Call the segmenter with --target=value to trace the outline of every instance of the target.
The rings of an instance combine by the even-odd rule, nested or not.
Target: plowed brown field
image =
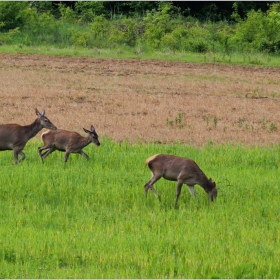
[[[210,141],[221,144],[241,142],[245,145],[277,144],[280,139],[280,68],[226,66],[134,59],[130,60],[120,59],[78,58],[59,56],[16,54],[6,54],[0,53],[0,102],[1,106],[0,124],[10,123],[29,124],[36,119],[34,108],[46,109],[46,114],[57,127],[83,133],[83,127],[89,128],[92,123],[100,136],[105,135],[117,141],[128,139],[133,143],[137,140],[163,142],[182,142],[199,147]]]

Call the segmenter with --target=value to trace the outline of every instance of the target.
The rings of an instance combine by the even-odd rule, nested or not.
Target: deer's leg
[[[146,183],[144,187],[146,196],[147,198],[148,190],[151,189],[156,197],[160,200],[160,197],[156,191],[153,186],[153,184],[161,178],[161,175],[157,175],[153,174],[151,179]]]
[[[42,157],[42,151],[49,148],[46,147],[44,146],[40,147],[38,147],[38,152],[40,157]]]
[[[43,160],[45,158],[55,150],[54,148],[47,148],[47,151],[40,155],[41,159]]]
[[[38,152],[41,159],[45,158],[46,157],[55,150],[53,147],[43,146],[42,147],[38,147]],[[45,149],[46,151],[43,153],[43,152]]]
[[[191,195],[194,196],[195,196],[194,185],[190,186],[189,184],[188,186],[189,190]]]
[[[20,162],[21,160],[22,162],[25,158],[25,153],[24,155],[23,151],[19,151],[19,153],[21,156]]]
[[[22,150],[23,149],[17,148],[15,148],[14,151],[14,164],[18,164],[17,163],[24,160],[25,159],[25,155]],[[20,160],[18,154],[19,156],[19,153],[21,156]]]
[[[64,159],[65,164],[66,163],[71,152],[68,150],[66,150],[65,156]]]
[[[175,206],[177,204],[181,191],[182,186],[184,182],[182,181],[184,180],[178,180],[177,189],[176,193]]]
[[[82,149],[80,152],[77,152],[84,157],[88,160],[89,160],[89,156],[84,152],[83,151]]]
[[[18,162],[18,157],[19,151],[16,149],[14,149],[14,164],[17,164]]]

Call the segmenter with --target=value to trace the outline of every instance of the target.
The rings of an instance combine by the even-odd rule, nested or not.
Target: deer
[[[32,138],[40,131],[44,128],[55,130],[57,129],[55,125],[53,125],[51,121],[45,116],[45,109],[40,113],[36,108],[35,111],[37,118],[32,124],[23,126],[18,124],[4,124],[0,125],[0,151],[13,150],[14,154],[14,164],[24,160],[26,156],[23,151],[24,148],[27,142]],[[19,159],[19,155],[22,157]]]
[[[98,136],[93,125],[91,125],[90,130],[83,128],[83,130],[87,133],[86,137],[81,136],[79,133],[65,130],[59,129],[55,131],[50,130],[42,134],[41,138],[44,144],[42,147],[38,147],[39,155],[43,163],[43,159],[56,150],[63,152],[65,152],[64,162],[66,163],[71,152],[72,153],[77,153],[89,160],[89,157],[82,149],[91,143],[93,143],[100,147],[100,143],[98,139]]]
[[[209,201],[213,201],[217,196],[216,183],[206,177],[206,176],[196,163],[192,159],[172,155],[162,154],[157,154],[147,158],[146,163],[150,169],[152,173],[152,177],[144,186],[146,197],[149,189],[152,190],[156,197],[161,201],[160,197],[152,185],[161,178],[171,181],[177,181],[177,190],[176,194],[175,205],[177,205],[183,183],[187,185],[192,196],[195,196],[194,185],[197,184],[201,186],[205,191],[208,195]]]

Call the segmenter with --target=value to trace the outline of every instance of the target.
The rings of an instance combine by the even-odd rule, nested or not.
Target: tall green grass
[[[205,53],[183,52],[176,52],[168,51],[164,52],[160,51],[145,51],[137,52],[137,48],[122,47],[111,49],[97,49],[77,47],[59,48],[56,46],[37,46],[7,45],[0,45],[0,52],[7,53],[16,53],[37,54],[54,55],[67,56],[80,57],[103,58],[128,59],[153,59],[169,61],[177,61],[193,63],[207,63],[218,64],[252,66],[263,66],[278,67],[280,64],[280,56],[261,53],[232,53],[229,55],[225,55],[221,53],[215,53],[211,52]]]
[[[26,161],[13,166],[13,156],[11,151],[0,152],[1,177],[0,192],[0,278],[280,278],[280,247],[279,160],[279,146],[255,147],[244,147],[240,145],[214,145],[210,143],[200,149],[182,144],[148,144],[138,143],[133,145],[128,142],[116,143],[103,136],[100,148],[92,145],[85,148],[90,157],[89,162],[79,155],[71,154],[67,163],[63,163],[64,153],[54,152],[42,164],[37,153],[37,148],[41,143],[37,140],[30,141],[25,148]],[[174,205],[176,183],[161,179],[154,186],[162,198],[161,204],[151,192],[146,200],[143,186],[150,178],[150,172],[145,163],[145,159],[156,153],[165,153],[188,157],[196,161],[203,171],[217,183],[218,197],[214,203],[209,203],[202,187],[196,186],[196,198],[191,197],[187,187],[183,188],[177,209]]]

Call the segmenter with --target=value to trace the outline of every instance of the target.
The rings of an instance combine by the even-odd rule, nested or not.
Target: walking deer
[[[38,148],[39,155],[42,161],[45,158],[55,150],[66,152],[64,160],[66,164],[70,153],[78,153],[83,156],[84,156],[88,161],[89,157],[82,149],[88,145],[92,142],[98,146],[100,145],[97,134],[92,124],[91,126],[91,130],[86,130],[88,129],[83,128],[88,135],[85,137],[81,136],[79,133],[65,130],[60,130],[52,131],[50,130],[42,134],[42,141],[44,142],[44,146]],[[46,151],[42,153],[45,149]]]
[[[41,114],[36,108],[35,112],[38,117],[32,124],[23,126],[16,124],[6,124],[0,125],[0,151],[13,150],[14,154],[14,164],[18,164],[18,161],[23,161],[25,159],[25,155],[22,150],[23,150],[28,140],[35,136],[38,132],[44,128],[55,130],[57,129],[52,123],[45,115],[45,110],[43,110]],[[19,160],[18,155],[21,154],[21,159]]]
[[[160,154],[156,154],[146,160],[146,163],[152,172],[152,178],[146,183],[144,187],[145,191],[147,197],[148,190],[151,189],[155,195],[160,201],[160,197],[157,193],[153,186],[154,183],[162,177],[167,180],[172,181],[177,181],[177,188],[175,204],[177,204],[181,191],[182,185],[185,184],[189,187],[190,192],[194,197],[194,185],[197,184],[201,186],[205,191],[208,195],[209,200],[212,201],[217,195],[216,185],[211,178],[209,180],[206,176],[196,163],[192,160],[187,158],[180,157],[172,155]]]

